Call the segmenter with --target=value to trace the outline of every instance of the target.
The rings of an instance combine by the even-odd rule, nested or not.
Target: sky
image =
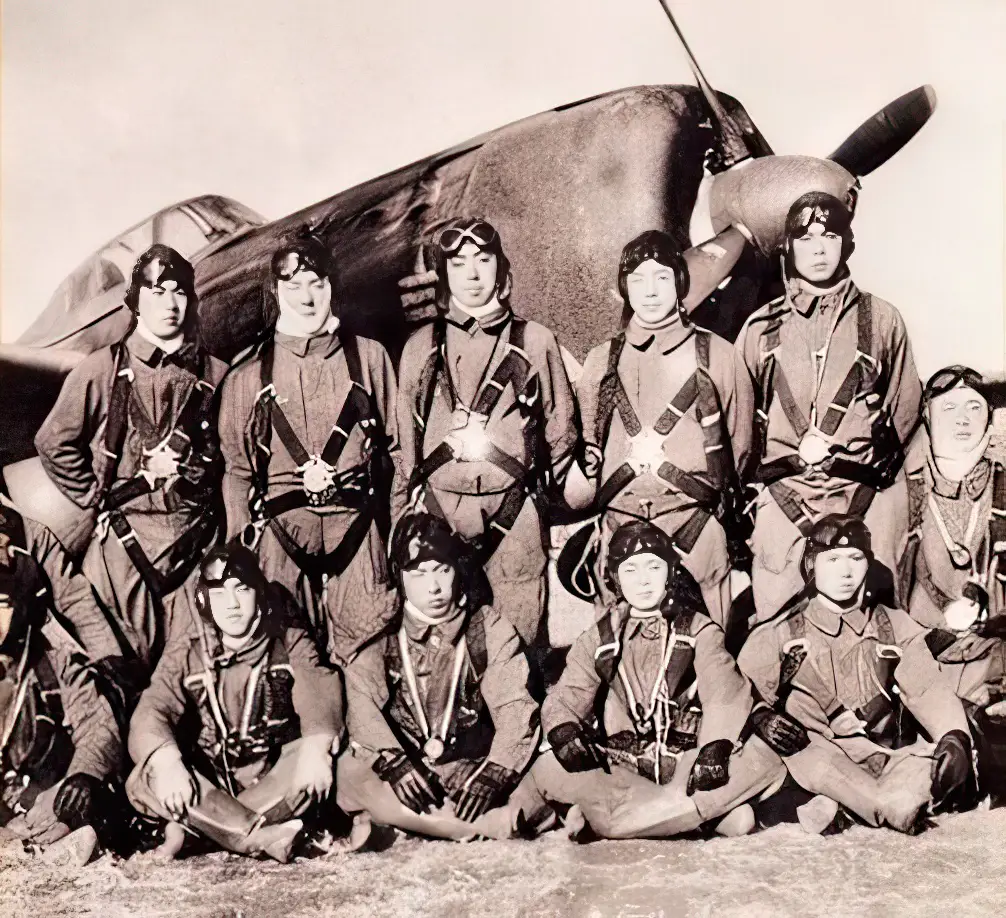
[[[0,341],[14,341],[43,307],[64,276],[106,241],[167,204],[202,193],[222,193],[274,218],[507,122],[593,94],[636,84],[692,82],[683,54],[657,0],[509,0],[505,3],[396,0],[171,0],[3,0],[0,256]],[[894,303],[905,317],[923,376],[949,362],[967,362],[984,371],[1006,371],[1004,321],[1004,171],[1006,151],[1006,3],[996,0],[671,0],[679,22],[712,85],[739,98],[776,152],[826,155],[868,116],[907,90],[931,82],[940,98],[937,112],[919,135],[889,163],[865,179],[856,220],[857,248],[851,267],[860,286]]]

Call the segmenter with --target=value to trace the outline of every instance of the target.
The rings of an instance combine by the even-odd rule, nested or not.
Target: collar
[[[149,339],[138,326],[125,338],[125,345],[130,355],[148,366],[155,368],[168,364],[174,364],[195,373],[198,353],[198,347],[192,341],[185,341],[173,353],[169,353]]]
[[[826,597],[817,594],[811,598],[804,613],[806,619],[820,630],[833,637],[839,634],[843,625],[848,625],[858,635],[862,635],[870,616],[859,606],[848,611],[843,610]]]
[[[431,619],[420,612],[406,600],[404,607],[403,622],[407,637],[411,640],[417,642],[424,642],[429,634],[435,629],[452,644],[456,642],[461,632],[465,619],[464,610],[456,604],[452,608],[451,612],[437,620]]]
[[[625,332],[626,339],[636,350],[645,351],[655,341],[660,353],[666,354],[673,350],[689,339],[694,332],[694,326],[686,325],[679,320],[672,322],[660,329],[648,329],[639,324],[633,316],[626,327]]]
[[[511,309],[495,300],[499,308],[479,318],[468,312],[451,297],[449,307],[446,313],[446,318],[451,324],[464,331],[472,338],[479,329],[486,332],[492,332],[506,324],[512,316]]]
[[[854,299],[858,290],[847,273],[843,278],[828,288],[819,288],[798,277],[789,279],[786,283],[787,289],[787,298],[793,306],[802,316],[807,317],[817,309],[825,311]]]
[[[962,481],[953,481],[945,477],[939,470],[931,454],[928,458],[928,467],[933,489],[936,494],[947,499],[959,499],[961,495],[962,485],[966,494],[972,501],[980,499],[986,489],[992,470],[992,462],[984,455]]]
[[[269,643],[269,636],[261,621],[254,636],[249,639],[243,646],[237,649],[231,649],[224,646],[221,635],[217,631],[218,650],[212,661],[222,669],[240,663],[255,665],[266,655]]]
[[[340,326],[339,318],[333,315],[320,332],[313,336],[305,337],[290,335],[280,331],[275,331],[274,338],[276,344],[300,357],[313,356],[329,357],[340,349],[341,345],[340,335],[336,334]]]

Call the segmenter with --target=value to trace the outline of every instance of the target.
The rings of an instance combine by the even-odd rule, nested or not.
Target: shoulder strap
[[[888,611],[884,605],[876,605],[874,612],[876,619],[879,639],[882,644],[891,645],[895,645],[895,635]]]
[[[995,553],[1006,552],[1006,467],[997,462],[993,462],[992,506],[990,524],[989,528],[990,532],[991,551]]]
[[[431,358],[427,360],[420,377],[416,401],[419,410],[413,417],[416,428],[416,465],[422,462],[425,427],[430,415],[438,381],[443,370],[446,335],[446,319],[439,314],[431,323],[431,334],[433,349]],[[416,334],[422,334],[421,330]]]
[[[595,653],[595,670],[604,684],[611,684],[615,677],[621,654],[621,646],[620,635],[616,636],[614,628],[613,615],[613,609],[608,609],[596,624],[599,635],[599,645]]]
[[[484,614],[482,608],[470,617],[465,636],[469,657],[477,677],[481,678],[488,665]]]
[[[356,335],[340,330],[338,332],[340,343],[343,349],[347,365],[347,369],[351,382],[364,389],[362,367],[358,340]]]
[[[99,500],[106,493],[114,480],[125,442],[129,403],[132,386],[133,374],[131,370],[126,364],[126,348],[123,341],[112,345],[113,365],[113,375],[104,438],[103,448],[108,462],[98,488]]]
[[[594,434],[597,445],[603,450],[609,433],[612,418],[617,404],[621,401],[619,397],[623,388],[618,373],[618,364],[626,342],[626,337],[624,331],[615,335],[610,342],[607,366],[599,387],[598,410]]]
[[[907,474],[905,478],[908,498],[907,537],[904,548],[896,564],[896,591],[901,608],[907,608],[908,602],[915,576],[915,570],[919,553],[921,538],[921,528],[923,523],[926,504],[926,485],[922,469]]]

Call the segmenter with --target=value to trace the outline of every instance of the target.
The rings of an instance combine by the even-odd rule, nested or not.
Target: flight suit
[[[554,334],[535,322],[521,320],[509,311],[484,325],[452,304],[447,314],[418,329],[406,344],[399,367],[398,427],[402,448],[401,472],[396,482],[393,515],[397,520],[411,503],[445,519],[463,537],[476,540],[494,596],[494,607],[509,619],[528,646],[541,640],[545,602],[548,525],[531,493],[543,479],[558,487],[564,480],[577,439],[573,393]],[[455,450],[444,441],[450,435],[464,436],[473,433],[471,452]]]
[[[204,625],[204,637],[176,643],[165,652],[131,719],[129,752],[136,765],[127,782],[127,794],[134,807],[149,816],[171,819],[152,791],[156,771],[162,756],[178,756],[195,776],[200,789],[199,805],[187,808],[189,825],[232,849],[240,850],[241,843],[257,826],[289,821],[299,804],[296,777],[298,759],[306,741],[324,743],[330,750],[343,732],[341,679],[336,671],[323,668],[309,634],[293,626],[277,637],[264,629],[249,644],[235,652],[225,650],[213,625]]]
[[[120,771],[123,764],[122,741],[110,706],[97,687],[91,662],[53,618],[47,613],[40,628],[29,633],[22,655],[4,660],[5,677],[0,683],[4,703],[2,707],[3,809],[6,827],[19,836],[52,842],[71,829],[56,822],[51,806],[62,779],[75,774],[89,775],[101,782],[121,780]]]
[[[903,319],[893,306],[870,294],[860,292],[850,279],[825,295],[813,295],[805,289],[789,293],[754,312],[743,328],[736,344],[755,381],[759,402],[760,445],[757,465],[747,477],[762,488],[755,507],[752,583],[758,623],[767,620],[803,587],[800,571],[803,539],[815,521],[832,512],[864,516],[872,532],[877,515],[871,504],[876,491],[887,485],[903,448],[919,421],[922,390]],[[811,466],[799,456],[802,439],[815,425],[831,444],[831,458]],[[874,549],[879,562],[893,570],[893,546],[875,540]]]
[[[542,727],[547,737],[562,724],[578,724],[589,734],[599,697],[603,700],[603,715],[596,739],[611,768],[567,773],[551,752],[540,757],[530,774],[543,800],[579,805],[592,829],[604,838],[665,837],[696,829],[703,823],[718,818],[784,779],[782,760],[757,737],[740,740],[753,704],[750,687],[725,648],[722,629],[702,613],[670,619],[660,614],[640,618],[623,602],[613,606],[573,644],[563,674],[542,705]],[[699,748],[715,740],[728,740],[734,747],[729,760],[729,781],[723,787],[686,796],[686,785]]]
[[[969,731],[964,710],[926,645],[926,631],[902,611],[879,606],[871,609],[856,608],[843,615],[824,597],[814,596],[800,600],[786,613],[755,629],[737,658],[741,671],[748,676],[762,700],[796,719],[809,732],[810,745],[784,760],[794,780],[811,793],[824,795],[845,806],[873,826],[886,821],[902,830],[929,800],[933,743],[912,737],[904,708],[934,742],[953,730]],[[801,642],[806,655],[789,684],[780,685],[780,663],[793,642]]]
[[[92,353],[68,375],[54,408],[34,439],[44,468],[60,490],[83,509],[101,513],[82,561],[82,570],[108,611],[113,629],[149,673],[168,640],[190,629],[197,562],[217,531],[216,489],[219,478],[219,455],[215,434],[215,389],[223,377],[227,366],[189,343],[170,356],[134,331],[120,344]],[[182,448],[181,478],[166,490],[163,484],[152,491],[139,474],[149,460],[143,454],[169,437]],[[121,447],[109,442],[109,420],[121,419]],[[142,575],[136,564],[149,568]]]
[[[999,576],[1002,562],[994,548],[1006,534],[994,511],[994,504],[1006,504],[1006,467],[988,450],[962,482],[949,481],[939,471],[933,459],[927,430],[920,428],[909,450],[901,476],[883,497],[884,522],[899,524],[897,534],[897,583],[900,602],[921,626],[953,632],[943,613],[951,603],[961,599],[968,582],[975,582],[988,592],[990,617],[1006,613],[1006,594]],[[959,698],[980,707],[1001,699],[1006,690],[1006,641],[965,632],[937,654],[942,670],[953,680]],[[951,540],[965,547],[972,563],[956,567],[931,503],[934,503]]]
[[[241,536],[250,522],[257,524],[261,535],[257,548],[264,576],[287,588],[306,612],[320,652],[334,662],[345,663],[364,642],[380,631],[392,612],[384,544],[377,520],[381,495],[372,473],[372,458],[379,450],[394,453],[397,448],[394,371],[383,347],[370,339],[347,335],[351,356],[334,322],[327,331],[307,339],[278,333],[260,350],[232,371],[221,390],[220,439],[226,467],[223,488],[229,538]],[[336,484],[326,493],[308,495],[309,480],[298,469],[317,458],[327,461],[330,456]],[[349,359],[359,366],[360,380],[353,382]]]
[[[699,582],[709,614],[722,627],[726,627],[731,601],[729,575],[731,564],[725,531],[716,516],[725,490],[733,484],[737,469],[743,468],[750,453],[754,412],[754,395],[749,373],[738,352],[728,342],[702,328],[679,325],[654,333],[631,321],[623,334],[590,351],[577,387],[585,440],[603,454],[597,499],[604,523],[599,563],[604,568],[608,540],[617,527],[631,518],[648,519],[676,539],[685,567]],[[648,463],[641,475],[626,463]]]
[[[450,803],[461,795],[465,782],[491,762],[520,776],[531,760],[539,734],[538,710],[528,691],[529,668],[516,632],[507,619],[487,605],[470,615],[459,609],[442,623],[430,626],[406,614],[401,629],[368,646],[345,671],[350,747],[338,761],[338,805],[348,813],[367,809],[374,821],[421,834],[460,840],[478,835],[501,838],[510,837],[516,825],[523,784],[511,793],[509,801],[484,813],[470,824],[454,816]],[[402,752],[436,777],[448,798],[444,807],[429,814],[416,814],[399,801],[391,787],[377,776],[374,767],[382,753]],[[422,764],[425,740],[402,662],[402,637],[416,676],[416,688],[430,732],[442,740],[444,751],[436,760]],[[444,722],[458,653],[463,657],[454,706],[445,732]]]

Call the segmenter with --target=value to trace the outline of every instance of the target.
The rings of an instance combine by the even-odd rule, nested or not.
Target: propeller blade
[[[858,127],[828,158],[842,166],[855,176],[862,177],[870,174],[894,155],[916,134],[929,119],[936,108],[937,98],[933,87],[927,84],[897,98]]]

